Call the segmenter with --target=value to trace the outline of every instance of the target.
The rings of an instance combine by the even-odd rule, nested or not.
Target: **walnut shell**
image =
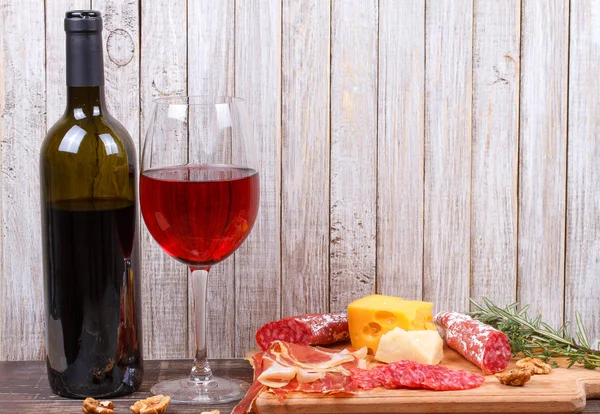
[[[130,406],[131,411],[136,414],[158,414],[166,412],[166,411],[171,399],[169,396],[160,395],[156,395],[146,399],[137,401],[134,405]]]
[[[96,400],[93,398],[86,398],[82,404],[82,412],[85,414],[96,414],[94,413],[103,414],[114,414],[114,405],[112,401],[104,401]]]
[[[516,362],[516,367],[524,369],[528,369],[532,371],[532,374],[545,375],[550,373],[552,369],[550,365],[546,363],[544,363],[541,359],[537,358],[527,357]]]
[[[531,379],[532,372],[528,369],[512,369],[507,372],[499,373],[495,374],[495,376],[501,383],[505,385],[516,386],[522,386]]]

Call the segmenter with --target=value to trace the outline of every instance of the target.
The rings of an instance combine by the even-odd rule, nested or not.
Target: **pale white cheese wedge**
[[[410,360],[421,363],[434,365],[439,363],[443,357],[443,341],[437,331],[433,330],[426,330],[406,331],[400,328],[394,328],[394,329],[382,335],[374,358],[379,361],[389,363],[395,362],[401,360]]]

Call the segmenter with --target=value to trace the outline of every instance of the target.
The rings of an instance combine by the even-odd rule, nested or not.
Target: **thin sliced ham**
[[[292,366],[288,366],[282,365],[277,362],[272,362],[268,368],[266,369],[258,376],[257,380],[264,385],[268,386],[272,388],[279,388],[284,386],[290,381],[295,378],[299,368]]]
[[[282,341],[274,341],[266,352],[253,352],[246,357],[254,367],[254,381],[245,397],[234,409],[231,413],[236,414],[248,412],[257,396],[265,388],[274,393],[282,401],[290,391],[327,394],[352,395],[357,391],[357,387],[353,385],[350,375],[351,370],[366,367],[367,348],[356,350],[349,348],[337,350],[290,343]]]
[[[244,414],[249,412],[251,408],[254,401],[263,390],[268,387],[255,380],[249,389],[244,397],[232,410],[231,414]]]
[[[260,372],[256,379],[264,385],[274,388],[281,388],[295,377],[300,384],[313,382],[322,379],[327,373],[338,373],[349,376],[351,369],[365,366],[364,359],[367,354],[366,348],[358,351],[348,349],[336,350],[289,343],[281,341],[275,341],[267,351],[262,354]]]
[[[357,351],[349,348],[343,349],[332,349],[295,344],[279,341],[274,341],[269,350],[264,353],[263,358],[267,358],[284,366],[295,367],[309,371],[316,372],[323,372],[340,371],[349,376],[349,369],[359,367],[359,361],[363,360],[367,355],[367,349],[365,348]]]
[[[287,397],[290,392],[316,393],[321,394],[327,394],[328,396],[345,397],[354,395],[358,391],[358,387],[354,384],[349,376],[346,376],[339,373],[327,373],[319,380],[309,383],[302,384],[296,379],[289,382],[285,387],[268,390],[276,396],[279,401],[283,402]]]

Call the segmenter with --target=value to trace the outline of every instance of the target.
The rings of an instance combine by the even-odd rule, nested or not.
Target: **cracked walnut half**
[[[512,369],[507,372],[499,373],[495,374],[495,376],[501,383],[505,385],[516,386],[522,386],[531,379],[531,371],[528,369]]]
[[[82,404],[82,412],[85,414],[114,414],[114,405],[112,401],[103,401],[97,400],[93,398],[86,398]]]
[[[171,399],[169,396],[158,395],[142,400],[138,401],[133,405],[129,407],[131,411],[136,414],[160,414],[166,412],[166,411]]]
[[[546,363],[544,363],[541,359],[537,358],[527,357],[516,362],[516,367],[524,369],[528,369],[532,371],[532,374],[541,375],[545,375],[550,373],[552,369],[550,365]]]

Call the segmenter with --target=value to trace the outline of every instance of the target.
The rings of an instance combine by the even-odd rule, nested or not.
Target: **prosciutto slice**
[[[231,414],[244,414],[249,412],[251,408],[254,401],[260,393],[266,387],[258,381],[254,381],[247,392],[243,399],[233,408]]]
[[[323,377],[313,382],[307,383],[301,383],[296,379],[291,380],[286,386],[269,390],[276,396],[278,400],[282,402],[286,399],[289,392],[298,392],[309,393],[326,394],[330,396],[344,397],[354,395],[359,389],[349,376],[338,373],[325,373]]]
[[[254,381],[246,395],[234,409],[231,414],[239,414],[248,412],[254,401],[263,389],[267,388],[276,395],[278,399],[283,400],[290,391],[297,391],[312,393],[350,395],[354,394],[358,389],[352,382],[350,375],[352,369],[366,368],[367,349],[355,350],[348,348],[339,350],[315,347],[281,341],[274,341],[267,351],[257,353],[247,356],[254,368]]]
[[[350,348],[340,349],[331,349],[290,343],[282,341],[275,341],[268,350],[263,355],[263,359],[267,358],[284,366],[290,367],[294,367],[308,371],[326,372],[337,371],[350,375],[348,369],[357,367],[361,365],[360,361],[364,361],[362,365],[366,365],[365,359],[367,355],[367,347],[357,351]]]
[[[299,384],[313,383],[324,379],[326,375],[335,373],[350,376],[350,369],[361,368],[366,368],[367,348],[356,351],[348,348],[340,350],[321,348],[289,343],[281,341],[275,341],[268,350],[259,357],[254,356],[255,370],[256,379],[264,385],[274,388],[282,388],[294,379]],[[256,364],[259,358],[260,366],[258,370]]]

